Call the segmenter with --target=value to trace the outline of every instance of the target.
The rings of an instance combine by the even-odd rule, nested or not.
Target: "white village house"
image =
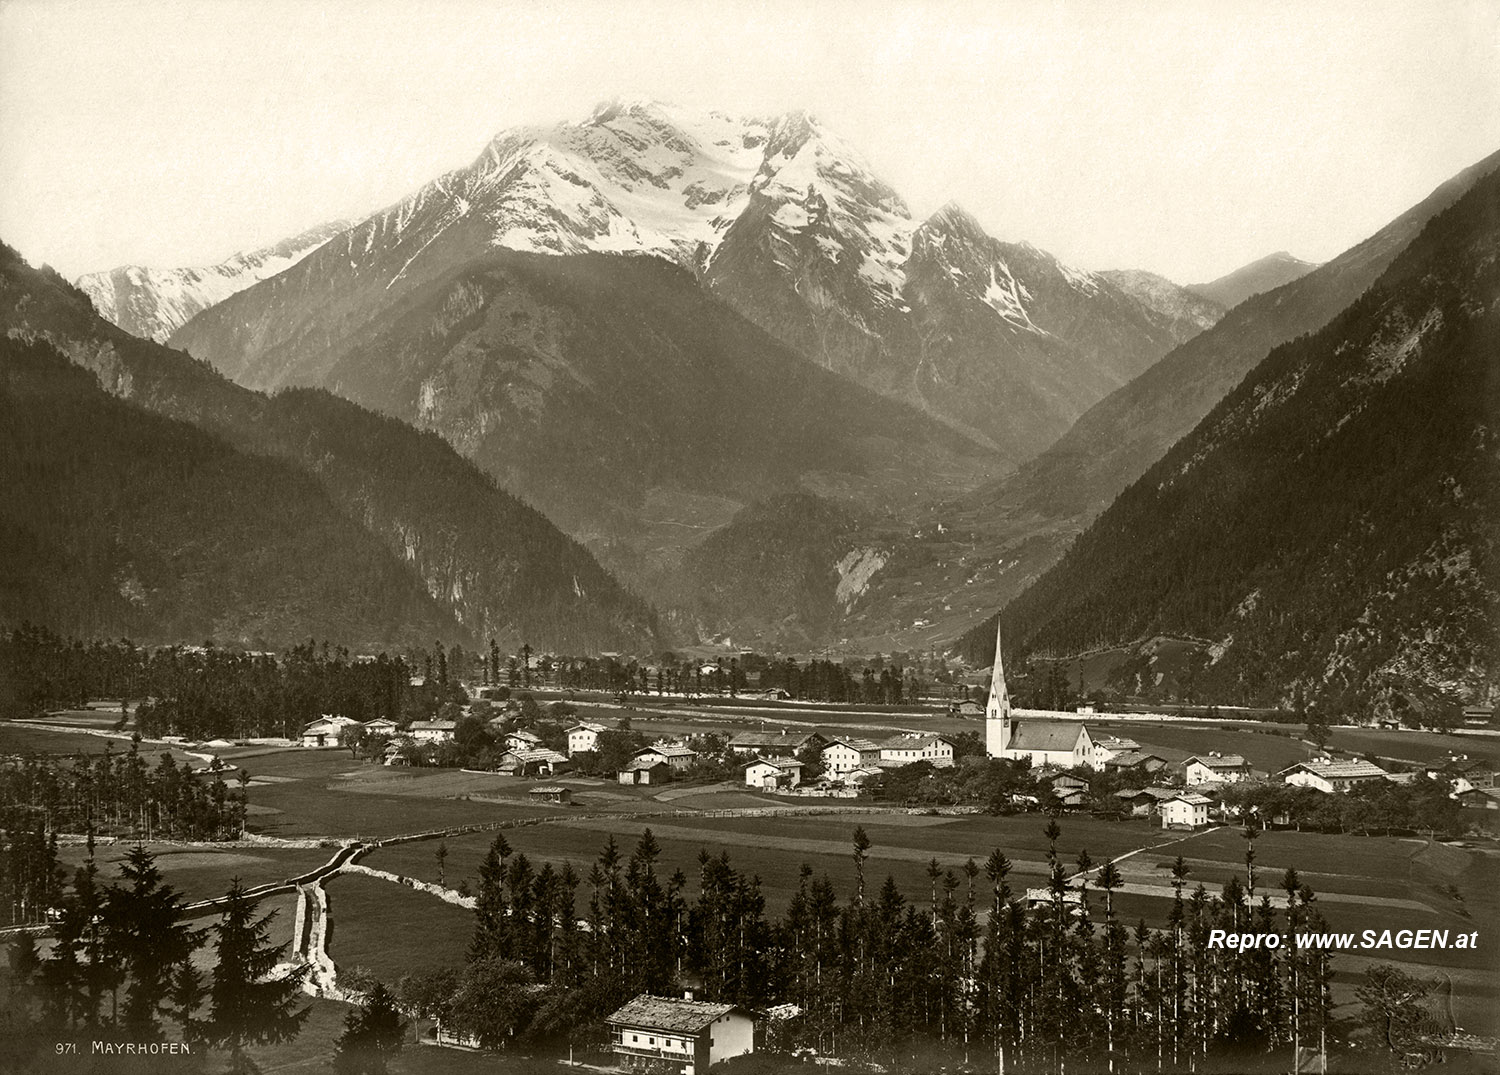
[[[613,1049],[624,1067],[660,1070],[663,1066],[679,1075],[701,1075],[715,1063],[754,1051],[753,1019],[749,1012],[735,1005],[642,995],[638,996],[607,1017]]]
[[[434,720],[432,721],[416,721],[410,725],[408,731],[412,739],[419,744],[439,743],[451,740],[454,736],[456,722],[448,720]]]
[[[823,749],[820,756],[823,766],[828,773],[834,775],[844,774],[856,769],[878,765],[881,757],[881,747],[870,740],[852,737],[840,737],[832,740]]]
[[[1105,735],[1094,740],[1092,766],[1097,770],[1102,770],[1108,762],[1128,752],[1139,752],[1140,744],[1133,739],[1109,735]]]
[[[1213,800],[1197,793],[1185,792],[1171,797],[1161,802],[1159,807],[1163,828],[1196,828],[1209,824],[1208,812]]]
[[[348,717],[325,714],[318,720],[307,725],[302,732],[300,742],[303,747],[312,747],[339,746],[348,730],[359,726],[359,722]]]
[[[541,737],[532,732],[524,730],[515,730],[506,734],[504,742],[507,750],[520,751],[535,750],[543,745]]]
[[[747,787],[773,788],[798,786],[801,782],[803,763],[794,759],[775,758],[773,759],[757,759],[749,764],[745,771],[745,783]]]
[[[570,727],[566,730],[567,742],[567,752],[570,757],[579,753],[592,752],[597,749],[599,735],[606,730],[604,725],[591,722],[581,722]]]
[[[879,744],[879,763],[886,767],[897,767],[919,761],[928,761],[936,767],[949,767],[954,765],[954,748],[951,741],[940,735],[909,733],[892,737]]]
[[[1190,787],[1210,783],[1236,783],[1249,779],[1252,770],[1244,757],[1236,754],[1224,755],[1217,752],[1211,752],[1205,755],[1191,757],[1183,763],[1185,783]]]
[[[633,757],[636,760],[650,758],[667,764],[675,772],[687,770],[697,763],[698,753],[684,744],[659,741],[651,746],[636,752]]]

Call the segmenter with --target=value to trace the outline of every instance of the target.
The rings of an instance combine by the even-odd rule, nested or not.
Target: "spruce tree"
[[[273,947],[267,943],[269,924],[277,912],[255,918],[252,900],[248,899],[237,877],[231,884],[220,923],[215,926],[217,961],[209,994],[211,1007],[203,1028],[206,1040],[231,1052],[230,1072],[253,1072],[258,1069],[244,1051],[250,1044],[272,1044],[291,1040],[299,1033],[310,1009],[296,1007],[305,970],[299,967],[277,977],[270,976],[288,945]]]
[[[350,1011],[346,1017],[344,1030],[336,1042],[333,1068],[340,1075],[385,1075],[389,1058],[401,1049],[406,1028],[393,997],[383,984],[376,983],[363,1005]]]
[[[119,969],[128,976],[122,1022],[127,1029],[146,1037],[157,1033],[163,1005],[172,994],[178,969],[188,965],[203,935],[184,923],[185,903],[171,886],[164,884],[150,852],[138,845],[129,852],[122,868],[123,885],[112,885],[104,892],[103,915],[112,954]]]

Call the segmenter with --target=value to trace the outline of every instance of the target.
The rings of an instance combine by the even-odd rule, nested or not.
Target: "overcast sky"
[[[885,0],[661,0],[657,2],[421,0],[0,0],[0,238],[68,275],[130,263],[165,266],[210,263],[333,218],[363,216],[476,155],[494,133],[511,125],[583,118],[599,100],[628,94],[757,115],[804,107],[855,144],[921,215],[956,199],[1002,240],[1028,240],[1083,268],[1143,267],[1188,283],[1209,279],[1276,249],[1323,261],[1364,237],[1460,169],[1500,147],[1500,0],[1229,2],[1222,0],[889,1]]]

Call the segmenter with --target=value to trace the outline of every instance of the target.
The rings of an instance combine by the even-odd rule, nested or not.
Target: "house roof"
[[[827,746],[830,748],[839,744],[862,753],[869,751],[876,751],[880,750],[880,745],[870,740],[856,737],[838,737],[831,740]]]
[[[1212,804],[1212,800],[1205,796],[1194,793],[1182,793],[1173,795],[1162,801],[1165,803],[1175,801],[1181,801],[1190,805],[1197,806],[1207,806]]]
[[[1282,775],[1302,769],[1326,779],[1353,779],[1382,777],[1386,775],[1386,771],[1368,761],[1320,761],[1314,760],[1296,764],[1282,771]]]
[[[592,722],[580,722],[570,727],[566,730],[568,734],[579,731],[585,730],[594,732],[596,734],[604,732],[606,728],[604,725]]]
[[[541,737],[531,732],[523,730],[518,730],[507,734],[507,739],[518,739],[527,742],[537,743],[541,742]]]
[[[524,764],[541,761],[554,762],[567,761],[566,756],[549,748],[543,747],[535,749],[513,749],[505,751],[500,757],[512,757]]]
[[[540,785],[529,789],[529,794],[533,795],[550,794],[561,794],[568,790],[560,786],[550,785]]]
[[[779,758],[763,758],[757,757],[747,764],[747,768],[763,764],[784,770],[791,769],[800,769],[804,767],[803,763],[795,759]]]
[[[441,731],[451,731],[455,729],[456,725],[456,721],[442,720],[435,720],[431,721],[418,721],[414,722],[409,726],[412,731],[422,730]]]
[[[890,749],[927,749],[939,743],[946,743],[951,746],[951,740],[944,736],[932,734],[924,735],[913,735],[908,734],[894,736],[879,743],[881,750]]]
[[[730,1012],[743,1011],[733,1004],[668,998],[643,994],[635,998],[606,1018],[608,1023],[668,1031],[684,1034],[695,1034]]]
[[[1153,759],[1165,765],[1167,760],[1157,755],[1137,750],[1125,750],[1107,759],[1104,764],[1108,767],[1129,768],[1144,764]]]
[[[1012,735],[1007,749],[1060,752],[1070,752],[1076,748],[1079,738],[1086,730],[1084,724],[1076,722],[1036,721],[1028,720],[1014,724]]]
[[[644,753],[653,752],[667,758],[678,757],[697,757],[697,752],[682,744],[662,744],[650,747],[643,751],[637,752],[637,756]]]
[[[1132,739],[1113,736],[1106,736],[1095,741],[1095,746],[1118,751],[1132,751],[1139,750],[1140,744]]]
[[[1248,767],[1245,758],[1239,755],[1232,754],[1228,755],[1199,755],[1188,758],[1183,763],[1184,769],[1195,761],[1211,769],[1238,769]]]
[[[661,766],[665,766],[669,764],[658,755],[649,752],[645,755],[634,757],[625,767],[623,771],[632,771],[649,770]]]

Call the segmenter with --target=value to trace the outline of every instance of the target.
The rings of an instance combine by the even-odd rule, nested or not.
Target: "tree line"
[[[26,757],[0,768],[0,911],[12,925],[40,921],[56,903],[61,889],[56,856],[57,834],[118,835],[141,839],[213,840],[236,839],[243,833],[248,799],[244,772],[231,788],[222,772],[194,773],[187,763],[177,764],[170,753],[163,752],[154,768],[148,764],[136,735],[127,751],[64,759]]]
[[[660,848],[648,829],[628,855],[611,837],[585,875],[547,862],[538,867],[497,835],[480,867],[475,925],[466,965],[409,973],[396,990],[408,1008],[490,1048],[603,1042],[603,1017],[638,993],[669,995],[688,981],[699,998],[747,1005],[795,1004],[796,1016],[771,1023],[769,1045],[784,1052],[808,1046],[821,1053],[890,1064],[943,1054],[993,1057],[1006,1070],[1188,1070],[1235,1057],[1266,1056],[1318,1041],[1330,1017],[1331,953],[1322,949],[1231,951],[1209,944],[1212,930],[1302,932],[1324,928],[1316,893],[1291,869],[1269,888],[1256,879],[1252,843],[1245,881],[1233,876],[1217,894],[1189,883],[1190,867],[1179,857],[1172,868],[1172,905],[1163,929],[1124,921],[1116,902],[1123,881],[1112,862],[1097,866],[1084,851],[1070,869],[1056,850],[1061,829],[1054,820],[1047,825],[1049,878],[1044,890],[1021,893],[1011,887],[1012,862],[997,848],[982,865],[971,858],[958,870],[929,864],[927,891],[905,894],[890,876],[877,887],[865,875],[872,844],[861,827],[853,832],[853,897],[841,903],[829,878],[804,865],[785,915],[768,916],[759,880],[734,868],[727,854],[700,853],[697,878],[659,869]]]

